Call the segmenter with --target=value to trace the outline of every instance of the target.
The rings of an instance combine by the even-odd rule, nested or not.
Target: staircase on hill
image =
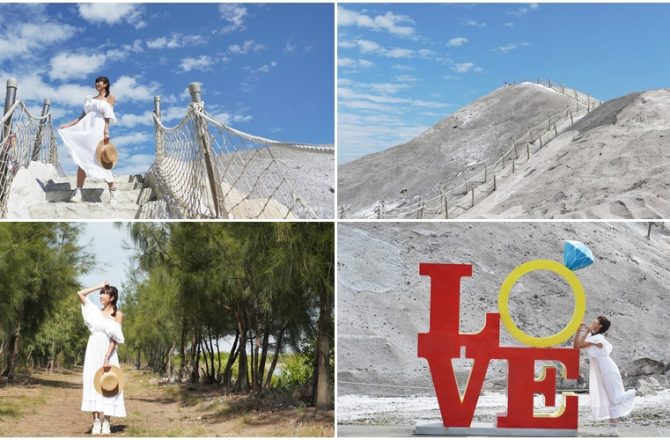
[[[164,203],[157,199],[154,189],[143,175],[116,176],[116,185],[115,199],[111,202],[107,183],[99,179],[87,178],[83,189],[81,202],[71,202],[73,191],[76,186],[76,178],[71,176],[42,179],[33,177],[29,179],[33,183],[32,187],[11,196],[8,205],[8,218],[53,219],[113,219],[172,218]]]

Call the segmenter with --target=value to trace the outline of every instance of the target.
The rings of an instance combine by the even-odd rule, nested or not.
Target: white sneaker
[[[102,423],[99,418],[98,420],[97,417],[94,421],[91,432],[92,435],[101,435],[102,431]]]
[[[110,421],[106,419],[102,422],[102,426],[101,433],[103,435],[110,435],[111,433]]]
[[[70,202],[75,203],[81,203],[82,201],[82,193],[81,188],[77,188],[73,191],[73,195],[71,197]]]

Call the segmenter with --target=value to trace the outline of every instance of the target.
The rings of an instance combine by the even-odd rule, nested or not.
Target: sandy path
[[[189,436],[333,436],[333,412],[316,412],[312,409],[278,405],[257,410],[248,399],[236,396],[223,397],[220,392],[205,388],[188,388],[175,385],[160,385],[156,376],[125,366],[126,378],[125,402],[128,417],[112,419],[112,436]],[[79,410],[81,401],[81,371],[67,371],[50,374],[36,373],[29,379],[7,387],[0,384],[0,435],[17,437],[32,436],[80,437],[89,435],[92,416]]]

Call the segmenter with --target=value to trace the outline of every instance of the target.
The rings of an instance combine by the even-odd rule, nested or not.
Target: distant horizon
[[[605,101],[639,91],[667,88],[668,82],[664,67],[668,62],[662,51],[664,41],[670,41],[670,32],[665,22],[670,13],[669,4],[554,4],[550,3],[510,4],[376,4],[340,3],[338,10],[338,164],[342,165],[364,156],[408,142],[469,103],[503,86],[505,82],[536,82],[538,77],[573,88]]]

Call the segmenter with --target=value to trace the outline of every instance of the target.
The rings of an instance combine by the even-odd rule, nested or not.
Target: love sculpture
[[[508,397],[506,414],[498,414],[496,428],[516,428],[537,434],[539,430],[552,430],[555,435],[576,435],[578,419],[578,397],[573,393],[563,393],[562,407],[552,413],[535,413],[533,405],[534,394],[543,394],[546,406],[556,406],[557,368],[545,365],[539,377],[535,377],[535,361],[559,361],[563,366],[566,379],[577,379],[579,374],[579,350],[571,348],[549,348],[560,344],[575,334],[585,313],[585,292],[577,276],[566,265],[550,260],[533,260],[519,266],[510,273],[502,284],[498,299],[499,313],[486,313],[484,328],[477,333],[460,333],[459,328],[460,278],[472,276],[472,264],[444,264],[420,263],[420,275],[430,276],[430,332],[418,334],[418,356],[427,359],[435,388],[444,427],[440,427],[439,434],[447,434],[450,428],[470,428],[490,360],[506,360],[508,364]],[[571,287],[575,301],[572,318],[563,330],[549,337],[539,338],[526,334],[516,326],[510,315],[508,302],[511,289],[520,277],[535,270],[548,270],[561,276]],[[461,357],[462,351],[473,363],[468,382],[462,395],[458,387],[452,360]],[[531,347],[500,346],[500,324],[501,320],[510,334],[520,342]],[[416,434],[437,433],[434,431],[421,431],[417,425]],[[518,430],[512,435],[521,435]]]

